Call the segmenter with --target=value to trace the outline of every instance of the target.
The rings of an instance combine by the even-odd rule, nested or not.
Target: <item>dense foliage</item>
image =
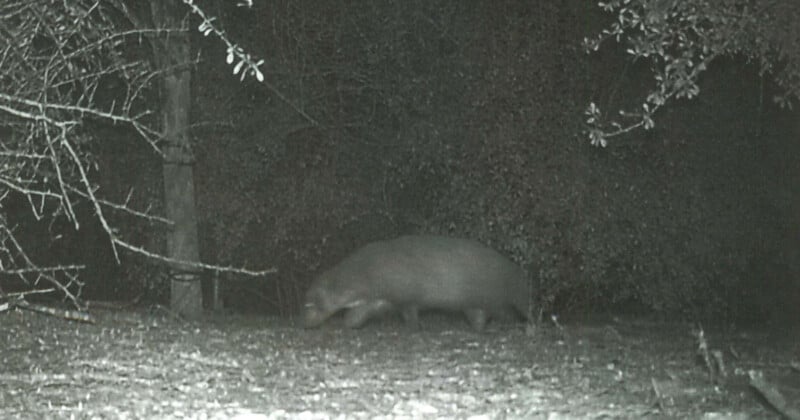
[[[774,251],[788,243],[779,225],[787,218],[779,198],[784,192],[763,169],[798,151],[778,141],[775,155],[761,151],[766,141],[757,139],[758,79],[749,66],[734,60],[711,70],[708,99],[678,106],[664,116],[664,127],[605,152],[586,147],[579,136],[580,108],[587,98],[616,106],[639,96],[646,87],[647,68],[627,67],[618,55],[587,59],[580,46],[585,35],[601,31],[607,21],[601,11],[581,0],[557,5],[520,2],[480,5],[457,2],[411,1],[345,6],[335,2],[256,2],[253,9],[222,9],[219,22],[237,22],[224,28],[247,51],[266,60],[262,68],[269,89],[248,78],[239,85],[222,59],[226,55],[213,40],[201,39],[207,59],[200,67],[195,113],[204,130],[197,133],[199,163],[198,180],[206,257],[222,261],[274,259],[281,269],[278,283],[242,286],[247,292],[229,298],[240,305],[253,295],[252,304],[263,308],[268,298],[284,309],[294,307],[310,277],[364,242],[408,232],[431,232],[476,238],[511,255],[530,272],[536,299],[544,310],[637,309],[692,315],[766,315],[742,307],[745,282],[772,269],[775,283],[787,278],[789,258]],[[784,136],[776,124],[764,136]],[[734,80],[741,88],[733,93],[724,88]],[[761,108],[765,119],[776,110]]]
[[[199,59],[194,74],[192,128],[203,260],[227,266],[278,265],[280,274],[268,283],[226,276],[225,291],[229,305],[292,312],[313,275],[365,242],[402,233],[427,232],[475,238],[511,256],[529,272],[538,309],[545,311],[637,310],[697,316],[764,317],[800,301],[797,231],[797,146],[783,140],[793,134],[780,111],[759,99],[770,93],[796,95],[791,32],[756,25],[768,16],[778,23],[793,12],[792,3],[762,2],[773,9],[743,9],[744,2],[660,1],[607,3],[619,20],[586,1],[538,2],[383,1],[349,5],[333,1],[276,1],[237,7],[236,2],[196,2],[235,45],[222,43],[195,9],[188,9]],[[127,204],[128,215],[161,191],[156,131],[149,128],[148,65],[140,59],[139,33],[119,26],[125,8],[74,9],[82,2],[20,2],[15,10],[40,10],[17,23],[33,25],[30,31],[4,31],[6,57],[18,58],[0,74],[6,171],[3,186],[26,207],[4,207],[7,219],[32,210],[75,224],[70,204],[87,198],[86,215],[107,216],[114,202]],[[629,109],[643,97],[650,106],[630,121],[655,128],[647,132],[634,130],[607,149],[589,148],[581,136],[581,113],[588,100],[605,109]],[[88,236],[156,249],[160,235],[113,211],[114,221]],[[587,57],[581,42],[606,28],[605,36],[634,41]],[[739,30],[722,39],[714,36],[715,17],[691,19],[705,8],[749,18],[720,20]],[[166,286],[139,264],[131,264],[124,279],[166,291]],[[619,127],[606,124],[591,113],[597,142]],[[4,266],[21,261],[7,234]],[[766,68],[783,89],[773,91],[758,72]],[[662,108],[666,100],[696,94],[701,87],[707,94]],[[626,63],[628,45],[635,56],[655,58],[653,68],[643,60]],[[89,267],[104,266],[115,254],[97,254]],[[70,25],[87,25],[99,19],[87,34]],[[43,230],[33,240],[61,230]],[[83,19],[64,18],[77,10]],[[102,121],[123,122],[127,130]],[[138,130],[150,143],[131,136]],[[652,69],[660,78],[652,89]],[[126,202],[131,185],[140,186]]]

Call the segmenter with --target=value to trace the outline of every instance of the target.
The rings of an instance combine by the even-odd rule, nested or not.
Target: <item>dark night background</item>
[[[234,2],[206,3],[228,34],[250,53],[265,60],[264,77],[290,104],[251,78],[240,82],[225,62],[224,45],[195,31],[193,46],[200,58],[193,75],[192,131],[202,259],[210,263],[257,268],[277,266],[279,274],[257,279],[224,275],[223,294],[228,310],[292,315],[298,311],[304,289],[313,276],[364,243],[405,233],[433,233],[475,238],[512,257],[530,273],[536,300],[546,311],[580,314],[609,311],[728,322],[786,321],[800,318],[800,164],[796,114],[772,106],[770,79],[759,77],[757,67],[735,57],[718,62],[703,77],[699,99],[675,102],[657,115],[656,128],[615,139],[607,149],[593,148],[582,131],[583,111],[592,100],[608,114],[638,105],[653,81],[647,63],[630,63],[620,47],[609,43],[591,56],[582,51],[581,40],[600,31],[609,20],[591,1],[569,0],[560,2],[398,1],[364,2],[278,0],[258,3],[254,9],[236,8]],[[99,229],[89,226],[49,245],[55,257],[87,263],[87,299],[129,299],[142,293],[151,301],[163,301],[169,288],[157,265],[129,255],[117,266]],[[127,185],[135,185],[134,204],[160,206],[162,193],[160,163],[132,134],[110,127],[98,151],[103,188],[109,196],[124,197]],[[133,241],[158,248],[163,234],[138,225],[122,225]],[[301,109],[319,123],[306,120],[295,108]]]

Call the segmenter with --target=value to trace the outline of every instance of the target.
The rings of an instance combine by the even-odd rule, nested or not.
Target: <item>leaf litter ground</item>
[[[800,373],[797,369],[800,341],[797,329],[719,332],[707,331],[703,341],[719,362],[710,367],[698,351],[698,337],[688,325],[655,323],[616,319],[531,328],[521,325],[494,325],[485,332],[472,332],[465,322],[451,317],[432,315],[421,318],[422,330],[415,331],[394,320],[374,322],[359,330],[347,330],[333,323],[316,330],[303,330],[290,321],[273,318],[232,316],[208,318],[198,322],[185,322],[146,311],[96,312],[94,324],[77,323],[19,310],[0,314],[0,418],[152,418],[245,419],[292,418],[315,419],[340,418],[721,418],[782,418],[748,382],[747,372],[757,368],[791,405],[800,400]]]

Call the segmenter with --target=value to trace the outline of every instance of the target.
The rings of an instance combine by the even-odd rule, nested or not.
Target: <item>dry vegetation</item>
[[[186,324],[157,311],[97,311],[95,324],[73,323],[29,312],[6,312],[0,319],[0,364],[0,412],[3,418],[265,418],[543,418],[780,418],[748,383],[747,370],[757,370],[795,409],[800,390],[800,373],[789,364],[800,352],[799,335],[779,330],[708,332],[705,338],[711,351],[720,351],[726,374],[709,373],[698,352],[698,341],[690,326],[612,319],[526,329],[523,325],[498,325],[483,333],[472,332],[464,321],[434,314],[424,317],[422,331],[411,331],[394,319],[372,323],[361,330],[345,330],[334,324],[319,330],[302,330],[283,319],[227,317]]]

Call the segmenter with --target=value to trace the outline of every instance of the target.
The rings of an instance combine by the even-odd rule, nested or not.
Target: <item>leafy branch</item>
[[[800,91],[800,54],[784,40],[800,38],[795,19],[785,19],[785,15],[800,17],[800,5],[788,0],[763,0],[755,2],[740,0],[728,0],[713,2],[702,0],[610,0],[597,3],[603,10],[614,15],[615,21],[595,37],[584,39],[584,47],[588,54],[597,51],[603,43],[611,39],[626,43],[626,52],[633,60],[644,59],[651,62],[655,85],[642,102],[639,110],[618,112],[623,121],[606,121],[599,107],[592,101],[585,111],[588,136],[592,145],[606,147],[609,139],[632,131],[639,128],[650,129],[655,126],[654,114],[672,100],[683,98],[692,99],[700,93],[698,78],[715,58],[728,55],[743,55],[751,60],[758,60],[763,72],[770,72],[785,92],[773,99],[782,106],[791,106],[791,98],[797,98]]]
[[[194,0],[183,0],[184,3],[190,7],[191,12],[200,17],[202,21],[197,29],[205,36],[213,34],[226,45],[226,61],[229,65],[233,65],[233,75],[240,75],[240,80],[243,80],[248,75],[255,77],[259,82],[264,84],[275,95],[313,125],[320,125],[317,121],[265,79],[260,67],[264,62],[263,58],[257,61],[240,46],[232,42],[225,32],[214,23],[216,19],[207,15],[203,10],[194,3]],[[237,3],[241,7],[252,7],[252,0],[248,0]]]

